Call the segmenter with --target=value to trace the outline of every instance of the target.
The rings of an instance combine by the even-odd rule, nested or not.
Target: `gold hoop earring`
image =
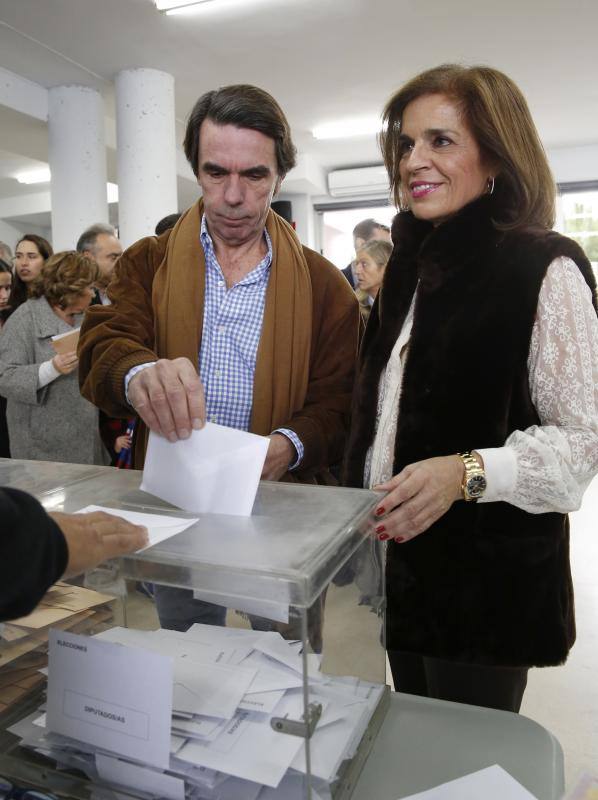
[[[495,184],[495,180],[494,176],[492,176],[488,178],[487,183],[487,193],[488,195],[492,195],[494,191]]]

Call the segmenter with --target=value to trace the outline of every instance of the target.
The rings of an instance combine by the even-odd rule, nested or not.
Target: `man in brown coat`
[[[286,118],[274,98],[256,87],[240,85],[209,92],[198,100],[189,118],[184,147],[204,197],[183,215],[172,231],[140,241],[123,253],[108,291],[113,305],[91,308],[85,320],[80,341],[80,375],[82,394],[112,416],[130,416],[134,410],[148,428],[175,441],[210,421],[271,437],[262,478],[273,480],[326,481],[330,466],[340,460],[344,447],[359,332],[359,309],[352,292],[340,272],[320,255],[302,246],[290,226],[269,209],[285,175],[295,164],[295,152]],[[182,604],[183,590],[159,588],[157,599],[162,625],[186,630],[193,621],[224,622],[224,610],[191,598]],[[136,440],[135,466],[142,467],[147,432],[142,425]]]

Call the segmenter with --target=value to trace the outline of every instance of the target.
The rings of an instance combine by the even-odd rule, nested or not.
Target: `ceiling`
[[[156,11],[152,0],[0,0],[0,66],[45,87],[76,83],[95,87],[104,95],[107,116],[114,118],[113,79],[122,68],[153,67],[174,75],[178,140],[182,138],[185,117],[199,95],[215,86],[244,82],[262,86],[277,98],[289,118],[298,150],[327,169],[380,162],[374,136],[337,141],[316,141],[310,131],[315,125],[339,119],[377,115],[391,92],[417,71],[447,61],[489,64],[507,72],[525,92],[546,147],[556,147],[598,142],[598,50],[596,43],[598,4],[595,0],[501,0],[330,0],[225,0],[206,4],[194,15],[166,16]],[[47,160],[47,131],[44,123],[0,105],[0,198],[32,190],[20,187],[12,177],[16,169]],[[108,156],[109,179],[116,180],[114,152]],[[184,196],[193,192],[189,181],[178,182]]]

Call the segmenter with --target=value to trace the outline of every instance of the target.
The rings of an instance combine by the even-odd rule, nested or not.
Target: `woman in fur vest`
[[[509,78],[492,68],[445,65],[417,75],[392,97],[385,108],[382,149],[399,212],[392,227],[394,249],[364,337],[353,409],[353,423],[346,466],[347,484],[369,486],[386,493],[377,510],[374,535],[386,543],[386,642],[396,690],[518,712],[530,667],[563,664],[575,638],[567,511],[579,508],[583,492],[598,469],[598,329],[595,281],[589,261],[576,243],[553,232],[555,187],[539,137],[522,94]]]

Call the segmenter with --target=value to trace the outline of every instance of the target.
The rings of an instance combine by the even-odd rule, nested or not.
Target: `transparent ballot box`
[[[378,495],[366,490],[262,481],[250,517],[186,513],[140,490],[141,472],[107,468],[0,459],[0,485],[21,488],[37,496],[47,510],[73,513],[92,505],[148,515],[161,541],[138,553],[111,562],[78,579],[54,585],[31,617],[3,624],[0,642],[0,776],[15,785],[75,798],[157,798],[223,800],[339,800],[350,797],[388,705],[383,642],[384,586],[380,545],[367,534]]]

